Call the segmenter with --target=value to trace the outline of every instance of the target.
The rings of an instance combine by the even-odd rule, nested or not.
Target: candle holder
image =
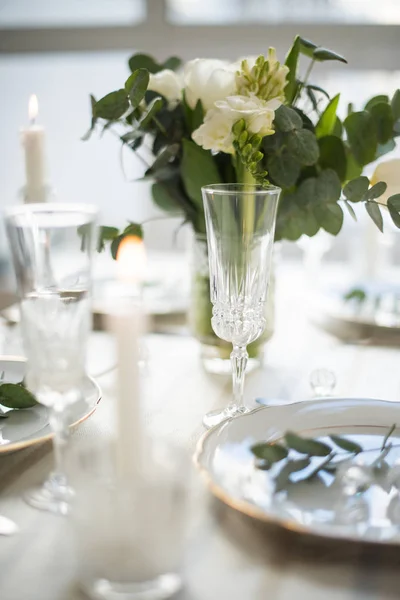
[[[188,499],[192,499],[190,480],[191,466],[189,457],[175,447],[164,442],[148,443],[144,449],[146,453],[145,467],[133,477],[121,477],[117,450],[118,440],[86,440],[77,444],[70,455],[70,475],[76,494],[73,503],[72,518],[79,569],[78,576],[79,585],[89,597],[98,600],[134,600],[170,598],[183,586],[180,572],[185,542],[185,529]]]

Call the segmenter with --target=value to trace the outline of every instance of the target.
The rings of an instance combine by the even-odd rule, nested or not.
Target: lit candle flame
[[[117,254],[117,266],[119,279],[128,283],[137,284],[142,284],[145,278],[146,262],[146,256],[144,244],[142,239],[136,236],[127,236],[120,243]]]
[[[32,124],[34,123],[37,117],[38,113],[38,100],[36,95],[32,94],[30,97],[29,101],[28,110],[29,119]]]

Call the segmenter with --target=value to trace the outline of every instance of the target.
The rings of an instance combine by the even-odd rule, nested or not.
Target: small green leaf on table
[[[305,454],[311,456],[328,456],[331,452],[331,448],[326,444],[322,442],[312,439],[304,438],[298,435],[293,432],[287,432],[285,435],[285,439],[287,446],[296,451],[302,454]]]
[[[263,443],[254,444],[250,449],[254,456],[259,459],[264,460],[272,464],[281,460],[288,456],[288,450],[283,446],[279,444]]]
[[[362,452],[362,448],[359,444],[341,436],[335,435],[329,435],[330,439],[340,448],[348,452],[356,454]]]
[[[15,409],[23,409],[32,407],[36,405],[37,401],[32,393],[21,384],[3,383],[0,386],[0,404],[8,408]]]

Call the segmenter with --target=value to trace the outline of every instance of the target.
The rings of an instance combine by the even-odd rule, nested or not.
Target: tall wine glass
[[[78,402],[84,402],[82,391],[85,375],[85,363],[86,345],[91,323],[90,296],[92,250],[94,245],[97,211],[95,207],[84,205],[47,203],[24,205],[6,210],[6,226],[19,291],[22,333],[27,364],[26,385],[35,394],[38,401],[50,409],[49,422],[54,434],[55,469],[42,487],[29,491],[26,497],[28,503],[37,508],[63,514],[68,512],[68,503],[72,492],[65,477],[64,461],[70,421],[68,407]]]
[[[266,325],[264,305],[266,301],[270,275],[276,216],[280,188],[273,186],[264,187],[248,184],[218,184],[206,186],[202,188],[206,222],[210,276],[210,293],[213,310],[211,322],[213,329],[217,336],[233,345],[231,356],[233,379],[233,400],[225,409],[214,411],[205,415],[203,422],[206,427],[211,427],[229,418],[247,412],[243,397],[245,371],[248,358],[247,345],[260,337]]]

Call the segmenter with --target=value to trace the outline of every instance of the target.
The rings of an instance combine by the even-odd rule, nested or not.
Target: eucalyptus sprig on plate
[[[365,450],[359,443],[346,436],[332,435],[328,436],[327,441],[322,441],[317,438],[307,438],[288,430],[279,442],[260,442],[254,445],[250,449],[255,458],[255,467],[260,470],[269,471],[279,463],[280,469],[274,473],[275,493],[287,488],[288,484],[293,483],[291,476],[294,472],[300,475],[304,470],[304,477],[296,478],[296,482],[303,481],[310,481],[317,477],[319,473],[325,472],[335,476],[339,468],[346,464],[351,464],[355,457],[372,449]],[[383,440],[381,447],[376,449],[379,453],[377,457],[370,466],[377,477],[379,477],[381,469],[387,468],[387,463],[383,462],[393,447],[389,440],[397,427],[394,423],[389,429]],[[313,459],[321,459],[310,471]]]
[[[5,407],[11,409],[15,409],[19,410],[33,407],[38,403],[35,397],[25,386],[23,381],[16,383],[4,382],[4,372],[0,372],[0,419],[8,418],[8,414],[2,411],[1,407]]]

